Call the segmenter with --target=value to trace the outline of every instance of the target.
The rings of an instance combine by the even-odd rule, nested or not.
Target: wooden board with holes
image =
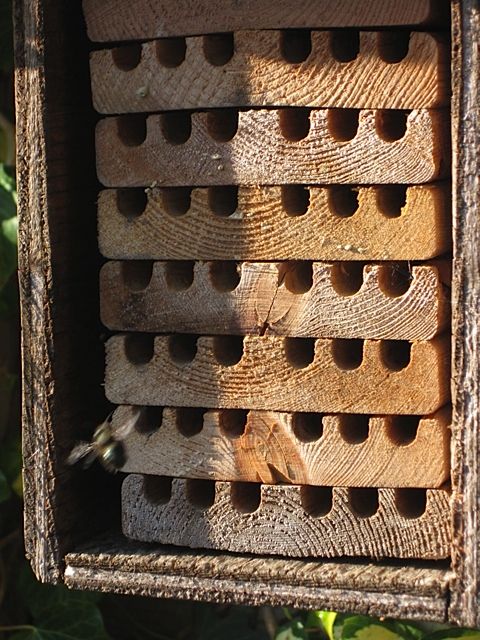
[[[165,333],[230,334],[271,334],[300,337],[424,340],[434,337],[447,325],[449,316],[448,298],[436,266],[414,266],[410,271],[406,266],[344,263],[245,263],[225,262],[117,262],[106,262],[100,273],[101,320],[110,330]]]
[[[196,260],[423,260],[445,253],[450,247],[449,189],[445,184],[402,187],[398,185],[353,188],[340,185],[331,188],[293,185],[281,187],[212,187],[208,189],[156,188],[145,190],[105,190],[100,193],[98,203],[98,222],[100,250],[105,257],[115,259]]]
[[[360,487],[416,487],[439,488],[449,479],[450,413],[444,409],[429,417],[395,416],[330,415],[257,411],[184,409],[145,407],[140,415],[135,428],[121,438],[125,451],[126,462],[121,471],[159,476],[236,481]],[[115,411],[112,422],[114,433],[120,432],[131,416],[131,407],[121,406]]]
[[[447,15],[446,7],[437,0],[342,0],[333,4],[330,0],[297,0],[294,5],[288,0],[280,0],[274,3],[269,0],[177,0],[173,4],[168,0],[138,0],[134,2],[127,0],[82,0],[89,38],[94,41],[135,40],[193,34],[225,32],[248,28],[263,29],[286,28],[306,28],[421,25],[443,22]]]
[[[302,36],[297,32],[261,31],[241,31],[231,35],[211,36],[187,38],[185,42],[159,40],[92,52],[90,64],[94,107],[98,112],[106,114],[153,112],[165,110],[257,106],[288,106],[383,109],[437,108],[449,104],[449,62],[447,45],[432,34],[413,32],[410,36],[388,32],[360,32],[357,52],[354,37],[351,33],[320,31]]]
[[[124,335],[120,334],[109,339],[106,345],[106,365],[105,390],[107,398],[114,404],[126,404],[257,409],[343,413],[430,414],[442,406],[449,400],[449,337],[444,335],[429,341],[410,343],[391,341],[375,341],[281,338],[275,336],[217,337]]]
[[[171,489],[167,479],[133,474],[124,479],[122,490],[122,529],[127,537],[147,542],[260,554],[271,554],[295,557],[321,556],[325,557],[354,556],[439,559],[449,557],[450,523],[449,492],[444,490],[392,489],[359,489],[263,485],[171,479]]]
[[[446,113],[433,110],[414,110],[406,116],[402,112],[362,110],[356,115],[342,110],[318,109],[304,112],[292,109],[238,111],[232,110],[188,113],[176,112],[150,116],[132,115],[105,118],[98,123],[96,131],[97,172],[101,184],[112,187],[205,185],[307,183],[345,183],[349,184],[424,183],[442,177],[448,165]]]

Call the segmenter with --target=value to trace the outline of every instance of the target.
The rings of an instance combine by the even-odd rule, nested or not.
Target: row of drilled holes
[[[328,516],[333,507],[333,492],[331,487],[302,486],[301,491],[301,506],[308,515],[315,518]],[[261,485],[255,483],[233,482],[230,486],[230,495],[232,507],[240,513],[246,514],[256,512],[261,507]],[[398,513],[405,518],[417,518],[425,513],[427,497],[425,489],[412,489],[395,489],[395,503]],[[361,518],[373,517],[379,508],[379,497],[378,490],[374,488],[348,488],[348,506],[354,515]],[[215,501],[215,481],[209,480],[188,479],[186,483],[185,491],[187,500],[197,509],[204,510],[212,506]],[[171,500],[172,478],[166,477],[144,476],[144,491],[146,499],[153,504],[166,504]]]
[[[410,444],[416,439],[420,420],[420,416],[410,416],[401,415],[388,418],[385,429],[387,438],[397,446],[406,446]],[[324,430],[323,421],[324,416],[319,413],[306,413],[298,412],[292,414],[292,430],[294,435],[300,442],[307,443],[318,441],[323,437]],[[370,415],[344,414],[338,416],[338,433],[343,440],[350,444],[361,444],[369,438],[370,432]],[[175,421],[176,427],[181,435],[188,438],[198,435],[204,429],[204,416],[210,410],[203,408],[175,408]],[[241,409],[224,409],[219,411],[219,420],[218,425],[222,434],[231,439],[235,439],[244,436],[250,411]],[[163,418],[163,407],[144,407],[140,417],[136,422],[135,429],[140,433],[152,433],[161,429]]]
[[[330,268],[331,285],[339,296],[350,296],[356,294],[363,285],[365,262],[336,262]],[[278,274],[278,282],[283,284],[291,293],[301,295],[309,291],[313,285],[313,263],[309,261],[288,261],[281,264]],[[409,289],[412,279],[412,273],[409,263],[396,263],[381,264],[379,272],[379,288],[388,297],[398,297],[404,295]],[[211,285],[220,293],[234,292],[241,280],[241,264],[231,261],[217,261],[209,263],[209,274]],[[174,292],[187,291],[194,283],[195,261],[172,261],[164,263],[166,287]],[[122,265],[122,279],[124,286],[132,291],[143,291],[150,285],[153,272],[154,261],[124,261]]]
[[[289,107],[279,109],[279,120],[280,132],[287,141],[297,142],[306,138],[310,131],[310,119],[311,109],[304,107]],[[336,142],[347,142],[353,140],[358,132],[360,109],[328,109],[327,122],[329,133]],[[208,133],[215,141],[223,143],[231,141],[238,131],[239,109],[227,108],[208,111],[206,124]],[[399,140],[405,135],[409,110],[375,110],[375,129],[378,137],[387,142],[394,142]],[[162,134],[168,143],[174,145],[184,144],[189,140],[192,130],[191,111],[182,111],[163,112],[160,116]],[[117,128],[119,137],[124,145],[132,147],[139,146],[145,141],[147,133],[147,114],[131,114],[117,117]]]
[[[363,358],[364,339],[332,339],[331,344],[331,352],[334,363],[340,370],[354,370],[361,366]],[[233,366],[239,363],[244,353],[244,336],[213,336],[213,356],[218,364],[225,366]],[[283,338],[283,343],[287,362],[296,369],[307,368],[314,361],[315,338],[291,338]],[[411,349],[411,343],[403,340],[382,340],[380,344],[380,357],[384,366],[391,371],[399,371],[407,367],[410,361]],[[125,354],[128,361],[134,365],[144,365],[149,363],[153,357],[154,347],[154,336],[145,334],[126,335],[125,346]],[[198,336],[174,334],[168,338],[168,347],[170,356],[173,362],[184,366],[194,361],[197,351],[197,344]]]
[[[298,63],[306,61],[310,55],[312,50],[311,30],[293,30],[280,31],[280,54],[287,63]],[[410,33],[405,31],[395,32],[377,32],[377,47],[379,58],[388,63],[398,63],[406,57],[409,49]],[[223,66],[231,60],[235,52],[235,38],[233,33],[203,35],[203,52],[206,60],[213,66]],[[330,54],[337,62],[349,62],[355,60],[360,52],[360,35],[358,30],[350,29],[329,32],[330,48]],[[186,39],[182,36],[155,41],[157,61],[166,68],[177,68],[185,61],[187,46]],[[140,64],[142,53],[142,45],[138,43],[117,48],[112,51],[113,62],[121,71],[130,71],[134,69]]]
[[[348,185],[339,185],[326,188],[328,192],[328,204],[330,212],[338,218],[351,218],[359,209],[359,189]],[[406,203],[407,185],[384,185],[375,188],[376,204],[380,213],[388,218],[399,218]],[[208,205],[210,210],[214,215],[227,218],[233,215],[238,209],[238,186],[217,186],[208,188]],[[309,187],[302,185],[282,185],[281,190],[281,201],[282,207],[286,214],[292,217],[296,217],[304,215],[309,211],[311,196]],[[174,217],[180,217],[188,213],[191,207],[191,199],[193,187],[164,187],[159,190],[161,195],[163,211],[167,214]],[[120,214],[128,218],[140,217],[144,212],[147,206],[148,198],[144,189],[118,189],[116,193],[117,207]]]

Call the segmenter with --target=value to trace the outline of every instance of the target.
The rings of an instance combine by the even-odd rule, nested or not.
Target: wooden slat
[[[176,336],[118,335],[109,339],[106,345],[107,355],[105,389],[108,399],[115,404],[126,404],[257,409],[269,409],[281,411],[312,411],[341,413],[430,414],[443,406],[449,399],[449,336],[440,336],[431,341],[412,343],[408,365],[408,343],[342,340],[282,338],[271,336],[224,337],[201,337],[194,341],[192,336]]]
[[[433,416],[419,419],[412,417],[375,417],[348,415],[295,414],[255,411],[246,412],[233,410],[213,411],[167,408],[160,410],[145,408],[134,430],[121,438],[127,460],[121,471],[154,475],[233,481],[363,487],[441,487],[449,478],[450,411],[442,410]],[[131,415],[131,407],[122,406],[115,411],[112,422],[114,433],[120,433]]]
[[[411,111],[406,121],[406,131],[398,140],[389,141],[391,136],[400,135],[402,112],[395,112],[395,125],[390,128],[392,112],[365,110],[359,112],[358,129],[353,112],[323,109],[306,112],[289,109],[238,112],[231,110],[204,113],[152,115],[146,118],[136,115],[105,118],[98,123],[96,130],[97,170],[99,179],[105,187],[162,186],[303,183],[410,183],[417,184],[431,181],[443,175],[447,167],[446,137],[448,130],[444,112],[424,110]]]
[[[256,260],[423,260],[445,253],[450,247],[451,227],[449,209],[450,193],[445,184],[401,188],[397,185],[380,187],[332,188],[291,186],[285,187],[244,187],[232,188],[212,187],[208,189],[148,189],[145,193],[135,190],[105,190],[100,193],[98,204],[99,247],[105,257],[116,259],[185,259],[206,260],[221,259]]]
[[[177,0],[173,3],[168,0],[90,0],[82,0],[90,39],[96,41],[134,40],[170,36],[222,32],[248,28],[262,29],[283,28],[312,28],[413,25],[436,23],[447,14],[444,3],[436,0],[347,0],[333,3],[329,0],[298,0],[293,4],[288,0],[279,0],[273,3],[269,0]]]
[[[124,480],[122,488],[122,525],[125,536],[141,541],[246,553],[281,555],[295,557],[321,556],[325,557],[356,556],[437,559],[448,557],[450,537],[449,508],[449,493],[444,490],[359,489],[262,485],[192,480],[172,479],[170,497],[167,477],[131,475]]]
[[[432,338],[447,325],[449,317],[448,299],[436,266],[414,266],[411,270],[401,265],[353,265],[356,269],[348,270],[352,263],[219,263],[145,262],[109,262],[103,266],[100,276],[101,321],[111,330],[167,333],[171,332],[209,334],[273,334],[297,337],[312,337],[423,340]]]

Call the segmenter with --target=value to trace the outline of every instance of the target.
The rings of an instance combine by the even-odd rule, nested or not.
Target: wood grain
[[[410,363],[400,370],[393,370],[406,363],[405,343],[372,341],[334,341],[326,339],[287,339],[271,336],[223,337],[201,337],[193,341],[191,336],[149,336],[141,335],[116,335],[107,341],[105,393],[113,404],[126,404],[257,409],[343,413],[430,414],[442,406],[449,400],[449,336],[440,336],[431,341],[416,342],[411,345]]]
[[[451,226],[449,208],[451,196],[445,184],[402,187],[394,186],[372,187],[252,187],[196,189],[147,189],[145,193],[137,190],[101,190],[98,201],[98,225],[100,250],[105,257],[114,259],[253,260],[423,260],[445,253],[450,247]]]
[[[100,276],[101,321],[111,330],[167,333],[172,332],[206,334],[272,334],[299,337],[309,337],[420,340],[431,339],[448,324],[450,305],[438,269],[434,266],[414,266],[411,270],[401,265],[360,265],[349,271],[350,263],[234,263],[108,262],[102,268]]]
[[[448,557],[450,538],[449,515],[449,493],[444,490],[430,490],[358,489],[359,494],[347,488],[323,488],[263,485],[172,479],[170,498],[167,493],[167,479],[133,474],[125,479],[122,486],[122,528],[126,536],[140,541],[248,553],[259,553],[298,557],[323,557],[354,556],[438,559]],[[427,500],[422,510],[421,500]]]
[[[136,40],[159,37],[231,31],[248,28],[262,29],[283,28],[312,28],[378,26],[423,25],[436,23],[446,16],[445,4],[436,0],[371,0],[367,3],[363,0],[343,0],[332,5],[328,0],[297,0],[294,6],[287,0],[279,0],[274,4],[266,0],[177,0],[173,5],[167,0],[138,0],[134,2],[125,0],[82,0],[90,40],[98,41]]]
[[[109,117],[99,121],[96,130],[97,171],[101,184],[112,187],[145,186],[225,185],[241,183],[246,185],[292,183],[408,183],[417,184],[432,181],[445,173],[448,163],[448,130],[446,116],[442,111],[416,110],[408,114],[405,133],[397,140],[389,141],[387,120],[394,117],[396,122],[392,135],[397,136],[398,116],[403,123],[404,113],[360,110],[357,129],[355,114],[326,109],[301,112],[292,109],[274,110],[201,112],[176,114],[173,122],[167,113],[162,115]]]
[[[137,427],[124,436],[118,436],[124,446],[126,462],[121,471],[153,475],[231,481],[260,482],[266,484],[286,483],[331,486],[374,487],[414,487],[439,488],[449,479],[450,411],[442,410],[433,416],[422,418],[406,417],[304,414],[252,411],[200,411],[169,408],[153,410],[145,408]],[[113,431],[119,434],[131,414],[131,407],[121,406],[113,414]]]

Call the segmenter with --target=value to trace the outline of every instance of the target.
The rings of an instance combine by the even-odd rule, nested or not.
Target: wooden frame
[[[98,305],[98,261],[94,203],[98,186],[94,173],[93,134],[95,118],[90,99],[87,46],[79,0],[67,4],[58,0],[15,0],[19,212],[20,216],[19,272],[22,310],[24,469],[26,550],[39,579],[50,582],[64,581],[69,587],[183,598],[256,604],[265,603],[355,611],[372,614],[445,621],[472,626],[480,625],[479,607],[478,504],[479,356],[477,338],[479,322],[480,266],[478,247],[480,236],[479,199],[479,84],[478,35],[480,12],[478,0],[452,0],[453,14],[454,231],[455,245],[453,292],[454,325],[453,388],[454,412],[453,523],[455,540],[452,567],[442,563],[369,563],[347,559],[343,562],[301,561],[165,549],[155,551],[126,541],[118,535],[119,509],[114,497],[120,493],[118,479],[90,474],[73,475],[63,462],[85,419],[103,416],[103,353]]]

